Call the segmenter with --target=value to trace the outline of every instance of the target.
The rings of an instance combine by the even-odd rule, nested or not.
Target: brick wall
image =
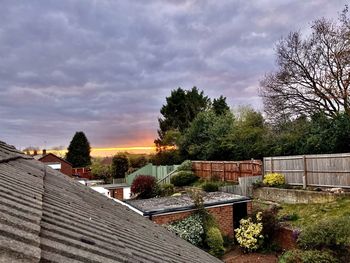
[[[281,227],[276,232],[273,238],[275,243],[279,245],[282,249],[286,250],[290,250],[291,249],[296,248],[297,244],[295,235],[293,234],[293,230],[285,227]]]
[[[222,233],[231,237],[233,237],[234,233],[233,226],[233,208],[232,203],[228,205],[219,207],[207,208],[207,209],[215,218],[219,225],[219,227]],[[166,224],[180,220],[185,218],[192,214],[195,211],[185,211],[181,212],[162,215],[156,215],[152,216],[152,221],[158,224]]]
[[[60,173],[61,172],[69,176],[72,176],[72,166],[68,163],[64,161],[56,156],[52,154],[50,154],[43,156],[40,160],[41,162],[46,163],[55,163],[53,162],[60,163],[61,165]]]
[[[119,199],[117,200],[122,200],[124,199],[123,192],[123,188],[117,188],[116,190],[115,188],[114,194],[114,198]]]
[[[250,202],[247,202],[247,213],[248,215],[252,215],[253,205],[252,206],[252,201],[248,201]]]

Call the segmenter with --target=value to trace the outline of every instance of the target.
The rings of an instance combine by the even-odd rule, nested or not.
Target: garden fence
[[[223,181],[234,182],[238,182],[238,178],[241,177],[253,176],[262,175],[262,162],[259,160],[250,160],[248,161],[192,161],[192,168],[196,175],[201,178],[209,180],[211,179],[215,179]]]
[[[331,187],[335,187],[350,188],[350,153],[345,153],[343,154],[333,154],[311,155],[286,156],[278,157],[265,157],[263,161],[264,165],[264,174],[273,172],[280,173],[284,175],[287,183],[293,185],[301,185],[305,188],[308,186]]]

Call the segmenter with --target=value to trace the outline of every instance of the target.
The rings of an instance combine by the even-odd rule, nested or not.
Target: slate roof
[[[127,208],[85,186],[61,173],[50,168],[26,155],[21,153],[14,148],[0,141],[0,262],[87,262],[91,263],[99,262],[220,262],[219,260],[190,244],[147,219],[133,212]]]
[[[186,195],[157,198],[145,199],[135,199],[125,200],[126,203],[137,209],[145,215],[152,215],[166,213],[170,212],[190,210],[195,208],[193,200],[190,196],[185,194]],[[204,206],[207,207],[228,204],[233,204],[239,202],[247,202],[251,200],[250,198],[243,196],[233,194],[229,193],[219,192],[211,192],[207,193],[203,196]]]

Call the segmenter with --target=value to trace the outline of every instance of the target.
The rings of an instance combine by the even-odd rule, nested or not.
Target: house
[[[130,190],[130,186],[126,184],[101,184],[103,185],[99,185],[91,186],[92,189],[109,197],[118,199],[119,200],[130,199],[130,194],[131,194]]]
[[[234,229],[238,227],[240,219],[245,218],[247,214],[251,214],[251,202],[250,198],[233,194],[220,192],[212,192],[205,195],[203,199],[205,209],[214,216],[219,225],[221,231],[225,236],[233,237],[234,233]],[[182,196],[177,196],[136,200],[126,200],[125,202],[142,215],[148,218],[154,222],[161,225],[171,223],[185,218],[192,214],[192,213],[197,210],[191,197],[187,195],[180,195]]]
[[[0,262],[134,262],[138,263],[143,262],[165,263],[169,262],[222,262],[212,256],[141,216],[115,201],[102,195],[60,172],[47,167],[42,163],[4,143],[0,141]]]
[[[73,176],[80,178],[82,178],[90,180],[94,177],[93,176],[91,172],[91,169],[88,167],[80,167],[76,168],[73,168],[72,171]]]
[[[71,176],[72,176],[72,164],[65,160],[52,153],[48,153],[47,155],[45,150],[44,149],[43,154],[38,160],[44,163],[50,167],[55,170],[57,170],[66,175]]]

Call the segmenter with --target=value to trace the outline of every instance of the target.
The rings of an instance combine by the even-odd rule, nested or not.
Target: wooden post
[[[306,157],[307,156],[303,155],[303,188],[306,189],[307,185],[307,166]]]
[[[271,173],[273,173],[273,159],[274,158],[270,157],[271,164],[270,171],[271,169]]]
[[[222,180],[225,181],[226,181],[225,174],[225,162],[223,162],[223,176]]]

